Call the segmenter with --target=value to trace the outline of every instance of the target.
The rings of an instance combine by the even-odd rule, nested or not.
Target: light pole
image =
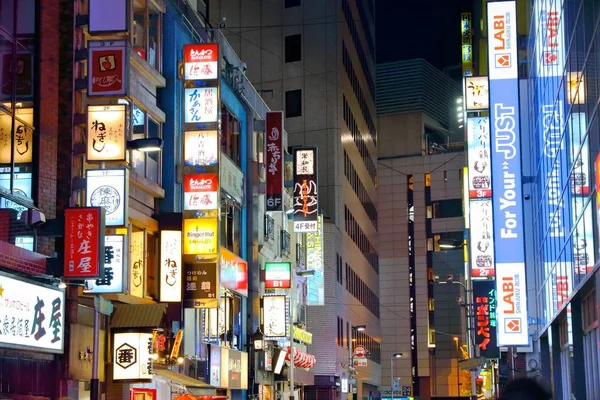
[[[394,400],[394,359],[397,358],[402,358],[402,353],[392,353],[390,357],[390,367],[391,365],[390,375],[391,395],[391,399]]]
[[[289,321],[290,341],[290,393],[289,400],[295,400],[295,392],[294,388],[295,384],[294,380],[295,376],[294,371],[295,371],[294,358],[295,353],[294,338],[294,329],[295,325],[294,310],[297,307],[295,289],[296,284],[294,274],[292,270],[292,276],[290,288],[290,317]],[[315,270],[304,270],[294,273],[298,276],[303,277],[313,276],[315,274]]]
[[[358,332],[362,332],[366,330],[366,325],[358,325],[354,326],[351,321],[349,321],[350,325],[349,340],[349,357],[348,362],[349,380],[352,376],[351,372],[353,368],[353,353],[354,349],[353,340],[353,331],[355,328]],[[349,394],[353,397],[353,388],[351,384],[349,384]]]

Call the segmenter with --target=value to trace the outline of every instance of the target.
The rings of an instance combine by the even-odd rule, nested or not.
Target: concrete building
[[[272,110],[285,110],[285,129],[288,134],[288,146],[317,145],[318,151],[320,213],[324,215],[325,249],[325,297],[323,306],[307,307],[307,328],[315,336],[308,350],[317,356],[314,387],[306,392],[306,398],[313,398],[319,390],[319,399],[326,392],[330,399],[340,395],[335,381],[344,374],[349,375],[349,332],[353,326],[366,325],[366,331],[353,330],[352,341],[368,350],[368,367],[357,367],[357,397],[377,396],[380,382],[379,270],[377,228],[376,149],[377,139],[374,97],[374,5],[372,0],[313,0],[303,1],[235,0],[237,1],[210,1],[210,20],[217,26],[220,21],[221,30],[247,67],[246,74]]]
[[[434,276],[452,276],[454,281],[464,281],[464,259],[462,249],[446,250],[439,247],[439,239],[450,239],[462,242],[464,226],[462,199],[464,156],[463,138],[456,115],[457,100],[461,97],[460,86],[425,61],[420,59],[377,65],[377,104],[379,135],[378,145],[380,250],[380,287],[382,319],[382,384],[384,396],[389,398],[394,385],[394,395],[414,395],[426,400],[433,396],[458,396],[470,381],[458,370],[458,362],[466,351],[467,337],[465,311],[455,299],[466,296],[459,285],[436,285]]]

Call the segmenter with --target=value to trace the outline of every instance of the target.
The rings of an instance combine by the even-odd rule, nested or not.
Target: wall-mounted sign
[[[133,106],[132,104],[132,124],[134,127],[139,126],[144,126],[145,124],[145,112],[138,107],[134,104]]]
[[[283,133],[283,111],[271,111],[266,113],[266,127],[265,131],[266,137],[266,211],[283,211],[284,164]]]
[[[492,214],[492,203],[491,199],[483,199],[479,200],[469,200],[470,216],[470,241],[471,276],[475,278],[484,277],[494,277],[494,238]]]
[[[489,117],[476,117],[467,119],[468,156],[469,188],[469,198],[491,198],[492,193],[491,170],[490,138],[489,123]]]
[[[586,97],[585,88],[585,77],[583,73],[575,71],[576,72],[568,72],[567,87],[567,98],[569,104],[585,104]]]
[[[215,210],[219,208],[218,198],[219,184],[217,174],[210,174],[205,173],[201,174],[184,175],[184,210]]]
[[[143,298],[145,297],[145,288],[144,284],[145,274],[145,244],[144,242],[145,236],[143,231],[138,231],[136,232],[131,232],[130,237],[130,275],[129,279],[130,287],[130,295]]]
[[[184,80],[210,80],[217,79],[219,75],[219,69],[218,65],[219,57],[218,43],[200,43],[198,44],[192,44],[184,45]]]
[[[103,35],[122,32],[128,32],[129,28],[129,2],[121,0],[89,0],[89,14],[88,31],[90,35]]]
[[[184,263],[184,276],[183,295],[184,307],[189,308],[216,308],[218,305],[218,287],[219,283],[218,278],[217,264],[214,262],[209,262],[205,263]]]
[[[217,130],[207,130],[203,131],[188,131],[184,132],[184,166],[200,167],[217,166],[218,162],[219,147],[218,134]]]
[[[152,380],[152,361],[151,357],[152,341],[152,333],[114,333],[113,346],[114,350],[113,357],[113,380]]]
[[[15,120],[13,150],[14,148],[14,157],[15,163],[28,163],[32,162],[33,146],[33,129],[32,131],[34,113],[32,108],[15,109],[15,116],[20,120]],[[0,164],[11,164],[11,147],[12,137],[11,133],[12,119],[10,115],[0,112]]]
[[[171,231],[163,230],[161,233],[160,274],[160,302],[181,302],[182,280],[182,235],[181,231]]]
[[[64,310],[65,296],[64,291],[36,285],[19,280],[0,274],[0,320],[2,324],[0,328],[0,347],[13,346],[31,350],[45,351],[55,353],[62,353],[64,348]]]
[[[273,296],[263,296],[263,327],[264,337],[271,339],[286,338],[288,334],[288,322],[287,324],[288,313],[286,296],[282,295],[277,295]]]
[[[188,88],[184,89],[184,94],[185,100],[184,104],[185,108],[184,113],[184,123],[206,123],[218,121],[219,102],[218,99],[218,88],[214,87],[203,87],[201,88]]]
[[[101,207],[105,209],[105,226],[124,226],[127,220],[128,198],[127,183],[128,185],[128,173],[126,169],[121,168],[119,169],[112,169],[90,170],[86,170],[86,191],[87,205],[94,207]]]
[[[294,339],[298,340],[306,344],[312,344],[312,342],[313,334],[307,331],[296,326],[294,326]]]
[[[295,148],[293,156],[294,170],[293,212],[294,222],[293,232],[314,232],[317,230],[318,202],[317,148]]]
[[[239,203],[242,205],[244,204],[244,173],[226,156],[221,154],[220,163],[220,170],[221,188],[231,196]]]
[[[317,231],[307,233],[306,238],[306,266],[307,270],[315,270],[314,275],[307,278],[307,288],[306,305],[324,305],[324,291],[325,287],[324,282],[324,271],[323,220],[322,215],[318,215]]]
[[[95,106],[89,105],[87,108],[87,161],[121,161],[125,160],[127,115],[127,107],[124,105],[109,105]]]
[[[461,31],[462,53],[462,68],[463,76],[473,76],[473,58],[472,31],[473,33],[472,24],[472,17],[471,13],[461,13]]]
[[[481,356],[490,359],[495,359],[500,357],[500,352],[497,341],[497,332],[496,310],[497,306],[495,285],[493,280],[477,280],[472,282],[473,288],[473,298],[475,313],[475,344],[479,347]]]
[[[590,172],[589,139],[585,137],[586,123],[587,118],[585,113],[571,113],[571,125],[572,138],[571,151],[569,151],[570,159],[573,166],[573,172],[570,177],[571,183],[571,191],[574,196],[588,196],[590,193],[590,181],[591,183]]]
[[[221,248],[220,253],[220,277],[221,285],[226,288],[234,291],[246,297],[248,296],[248,263],[244,260],[230,251],[224,248]]]
[[[86,280],[84,284],[84,293],[95,294],[118,293],[123,293],[124,289],[124,275],[125,259],[124,255],[125,235],[106,235],[104,247],[104,277],[92,280]]]
[[[184,219],[184,229],[183,233],[184,249],[184,254],[195,255],[205,255],[216,254],[218,249],[218,223],[217,218],[200,218],[196,219]]]
[[[80,208],[69,208],[65,210],[64,256],[64,277],[69,279],[73,278],[78,279],[95,278],[103,276],[104,254],[104,234],[103,209],[99,207],[84,207]]]
[[[469,111],[484,110],[489,109],[489,84],[487,76],[479,76],[475,77],[464,77],[465,93],[466,98],[465,103],[466,109]]]
[[[129,81],[128,83],[129,70],[128,43],[124,40],[116,40],[112,41],[88,41],[88,88],[87,97],[100,96],[127,96],[129,89]]]
[[[266,262],[265,265],[265,289],[289,289],[291,286],[291,263],[287,262]]]

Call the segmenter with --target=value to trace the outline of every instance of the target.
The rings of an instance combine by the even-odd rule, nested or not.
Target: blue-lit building
[[[551,383],[555,399],[600,399],[598,332],[598,292],[597,287],[598,237],[597,162],[600,140],[598,106],[600,98],[598,55],[600,40],[598,3],[594,0],[539,1],[532,1],[527,57],[527,80],[521,82],[523,170],[527,247],[527,260],[529,296],[534,296],[537,308],[534,319],[530,321],[530,333],[534,344],[539,344],[539,359],[529,359],[528,373],[540,375]]]

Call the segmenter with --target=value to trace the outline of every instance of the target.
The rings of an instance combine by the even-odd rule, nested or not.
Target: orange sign
[[[218,223],[217,218],[200,218],[196,219],[184,219],[184,254],[195,255],[199,255],[216,254],[218,249]]]
[[[183,330],[181,329],[177,332],[170,356],[171,359],[176,359],[178,356],[183,336]]]

